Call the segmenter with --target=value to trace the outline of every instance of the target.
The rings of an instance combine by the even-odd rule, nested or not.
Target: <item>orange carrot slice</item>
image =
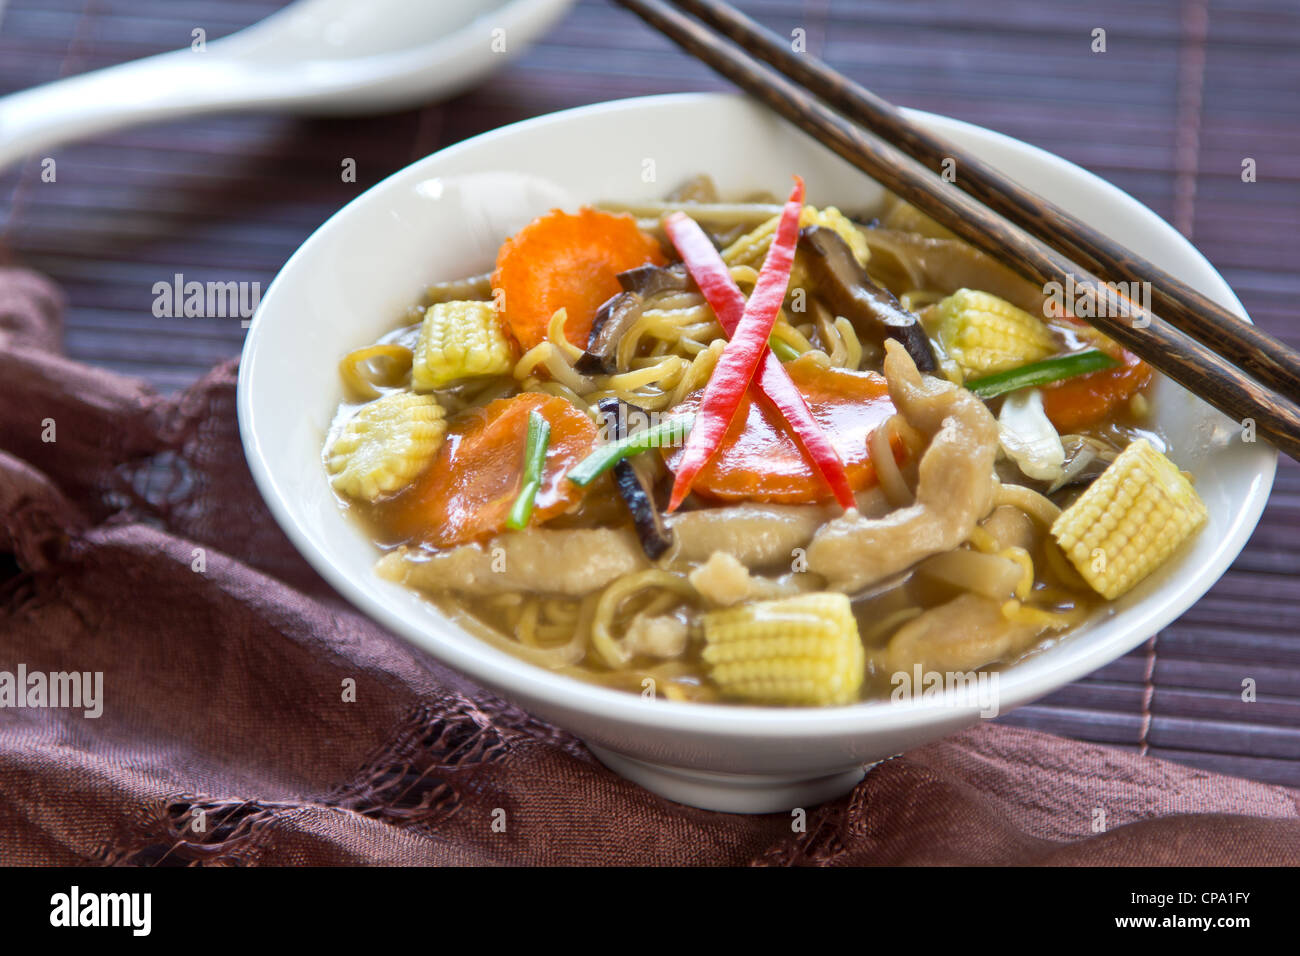
[[[565,399],[540,393],[527,393],[491,402],[451,428],[435,461],[415,484],[380,508],[380,519],[395,539],[447,547],[480,539],[503,530],[522,485],[524,453],[527,441],[529,412],[536,409],[550,424],[550,441],[529,525],[538,525],[568,509],[582,496],[583,489],[564,479],[566,472],[590,453],[597,441],[597,429],[591,418]]]
[[[1153,376],[1151,367],[1131,352],[1124,350],[1117,356],[1122,361],[1119,366],[1067,379],[1043,387],[1044,408],[1049,419],[1060,433],[1072,432],[1101,420],[1147,385]]]
[[[800,448],[785,421],[751,385],[717,451],[695,479],[691,489],[704,497],[725,501],[745,500],[781,503],[811,503],[833,498],[833,491]],[[877,479],[866,443],[871,433],[896,412],[881,374],[822,367],[806,358],[784,366],[796,388],[804,396],[812,415],[844,462],[850,485],[856,492],[873,486]],[[673,410],[673,414],[695,411],[702,393],[694,393]],[[683,450],[675,449],[665,455],[669,468],[675,468]],[[901,461],[905,452],[901,442],[894,442],[895,459]]]
[[[492,283],[505,324],[524,351],[544,341],[551,318],[559,308],[567,309],[566,336],[574,345],[585,348],[595,315],[604,302],[621,291],[617,274],[650,263],[661,266],[667,262],[656,239],[640,230],[631,216],[583,208],[575,215],[556,210],[533,221],[501,246]]]

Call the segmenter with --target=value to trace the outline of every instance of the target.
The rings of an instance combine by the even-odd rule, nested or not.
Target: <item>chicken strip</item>
[[[905,569],[927,556],[953,549],[967,540],[976,524],[990,512],[993,501],[995,461],[999,435],[997,423],[982,401],[971,393],[945,380],[920,375],[906,350],[892,339],[886,342],[884,369],[893,403],[909,424],[930,439],[920,461],[916,503],[874,519],[852,511],[827,523],[815,535],[807,551],[808,569],[824,577],[831,588],[852,593]]]

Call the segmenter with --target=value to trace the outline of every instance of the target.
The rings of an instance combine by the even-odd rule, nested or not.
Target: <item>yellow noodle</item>
[[[891,432],[902,440],[910,459],[918,459],[926,447],[927,441],[923,435],[908,423],[905,417],[901,415],[895,415],[891,420]]]
[[[548,324],[547,333],[547,340],[557,349],[559,353],[571,362],[576,360],[583,354],[583,350],[571,343],[564,331],[567,320],[567,310],[563,308],[556,310]]]
[[[711,342],[697,339],[693,337],[684,336],[675,343],[675,347],[685,357],[693,359],[702,351],[708,348]]]
[[[999,484],[994,497],[994,506],[1009,505],[1018,508],[1038,521],[1043,525],[1050,528],[1062,510],[1046,497],[1024,486],[1012,484]]]
[[[644,339],[648,337],[672,342],[681,332],[672,318],[673,314],[661,310],[647,309],[640,314],[619,340],[615,355],[617,369],[624,370],[630,368],[633,357],[638,353]]]
[[[517,634],[520,623],[525,613],[527,605],[526,600],[522,600],[517,604],[513,605],[508,609],[507,618],[511,632],[516,634],[516,640],[518,639]],[[520,598],[526,597],[521,594]]]
[[[539,647],[551,647],[566,641],[572,637],[572,624],[552,623],[538,623],[536,630],[536,642]]]
[[[352,397],[364,400],[372,400],[380,396],[379,387],[397,388],[406,385],[413,360],[412,352],[403,346],[392,344],[376,344],[352,351],[341,360],[338,367],[348,393]],[[376,370],[378,382],[375,376],[364,371],[362,366],[379,359],[382,367]]]
[[[504,627],[512,636],[508,636],[496,627],[488,625],[456,603],[441,604],[458,622],[491,645],[544,668],[562,671],[578,663],[587,653],[590,625],[595,602],[594,595],[583,600],[583,607],[570,639],[565,644],[548,647],[533,647],[520,640],[515,624],[507,620]],[[487,600],[489,605],[504,607],[510,617],[518,621],[523,604],[523,594],[512,593],[499,596],[501,601]]]
[[[654,383],[662,390],[671,389],[690,367],[690,362],[680,357],[670,355],[658,362],[640,369],[619,373],[608,377],[605,382],[606,386],[614,390],[631,391]]]
[[[672,343],[674,349],[679,350],[687,347],[691,343],[696,343],[697,347],[688,353],[692,356],[701,348],[706,347],[716,340],[726,341],[726,337],[716,322],[709,323],[684,325],[674,331]]]
[[[707,308],[702,295],[696,292],[670,290],[659,294],[648,300],[647,307],[652,307],[659,310],[681,310],[694,309],[703,305]]]
[[[648,411],[662,411],[668,409],[670,393],[663,392],[653,388],[632,391],[624,390],[608,390],[607,396],[615,397],[628,404],[635,405]]]
[[[524,596],[517,592],[510,592],[491,599],[490,603],[497,607],[504,618],[506,629],[513,632],[516,627],[522,611]]]
[[[643,369],[652,367],[657,365],[663,361],[664,356],[650,354],[633,357],[629,364],[628,371],[634,372]],[[660,344],[667,344],[660,340]]]
[[[550,347],[544,358],[544,364],[552,379],[566,386],[579,395],[583,395],[593,390],[594,384],[592,379],[577,372],[563,354],[554,346],[549,343],[542,343]]]
[[[522,644],[535,647],[537,644],[536,629],[540,612],[540,602],[535,598],[530,598],[525,603],[520,618],[515,627],[515,636]]]
[[[770,339],[784,344],[789,348],[801,354],[807,350],[804,336],[787,323],[778,321],[773,328]]]
[[[637,389],[626,389],[605,387],[592,392],[585,397],[594,405],[605,399],[612,397],[629,404],[634,405],[649,411],[661,411],[668,407],[670,393],[662,390],[657,382]]]
[[[653,596],[639,609],[638,613],[647,616],[659,615],[680,603],[680,597],[673,592],[664,592]]]
[[[826,348],[832,366],[842,368],[847,366],[848,350],[833,319],[828,311],[818,308],[815,313],[815,320],[818,333],[823,344]]]
[[[969,539],[970,544],[977,550],[983,553],[990,554],[996,553],[998,550],[997,542],[988,531],[977,525],[972,530]]]
[[[593,393],[588,396],[580,396],[571,389],[561,383],[553,381],[545,381],[533,378],[522,383],[522,390],[533,392],[542,392],[564,398],[576,407],[590,415],[593,414],[593,405],[598,393]]]
[[[576,621],[579,615],[579,605],[571,600],[551,597],[544,600],[542,607],[546,617],[550,620],[557,622],[572,624]]]
[[[615,668],[625,666],[630,659],[630,653],[612,633],[614,619],[622,603],[630,597],[648,588],[666,588],[688,598],[696,594],[686,575],[653,569],[623,575],[605,588],[597,603],[592,628],[592,646],[608,666]]]
[[[574,631],[579,625],[581,613],[581,602],[570,599],[546,599],[541,606],[541,613],[537,627],[537,636],[541,645],[553,646],[571,641],[574,635]]]
[[[521,382],[528,378],[538,367],[543,365],[547,356],[554,349],[549,342],[544,341],[540,343],[523,353],[516,363],[512,372],[513,377]]]
[[[703,386],[708,380],[726,343],[721,340],[716,340],[713,344],[697,354],[677,384],[668,402],[670,407],[680,404],[688,394]]]
[[[834,324],[846,351],[844,367],[855,370],[860,370],[863,354],[863,350],[855,328],[845,317],[837,317]]]
[[[539,367],[544,367],[553,381],[560,383],[577,395],[583,395],[593,390],[594,384],[592,379],[577,372],[558,346],[548,340],[542,342],[525,352],[515,364],[512,374],[515,379],[525,383],[525,389],[530,390],[529,379]]]
[[[1002,608],[1003,615],[1009,622],[1035,625],[1056,630],[1069,628],[1083,620],[1086,615],[1086,609],[1076,608],[1064,611],[1049,611],[1025,605],[1015,599],[1003,603]]]
[[[868,449],[879,485],[888,503],[895,508],[907,507],[913,503],[914,497],[895,460],[890,437],[894,422],[899,416],[893,416],[873,431],[868,438]]]
[[[1023,602],[1029,599],[1034,582],[1034,566],[1031,556],[1024,548],[1013,546],[998,552],[998,556],[1018,564],[1022,570],[1021,577],[1016,587],[1015,594],[1018,599]]]
[[[716,317],[706,303],[697,297],[694,302],[670,308],[661,307],[657,305],[646,309],[642,313],[642,318],[646,319],[648,328],[657,334],[670,337],[682,328],[711,326],[720,328]]]
[[[783,310],[778,314],[778,318],[773,328],[773,334],[797,351],[801,353],[814,349],[814,344],[807,335],[791,322],[788,314]]]
[[[804,352],[800,359],[812,362],[820,367],[825,368],[831,367],[831,359],[822,349],[814,348]]]
[[[713,316],[703,310],[694,310],[688,313],[682,313],[678,320],[665,334],[669,341],[674,341],[678,338],[687,337],[706,342],[725,337],[721,326]]]

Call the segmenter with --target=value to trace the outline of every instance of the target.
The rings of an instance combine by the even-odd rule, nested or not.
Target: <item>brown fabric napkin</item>
[[[235,420],[235,362],[224,363],[178,398],[162,398],[138,381],[70,361],[58,354],[60,295],[40,276],[12,268],[0,273],[0,672],[103,672],[101,716],[48,707],[0,708],[0,864],[746,864],[1294,864],[1300,862],[1300,793],[989,723],[876,766],[850,795],[809,811],[802,830],[790,815],[732,816],[687,808],[657,797],[603,769],[576,739],[531,717],[405,645],[345,605],[297,555],[264,508],[244,463]],[[344,679],[356,680],[356,702],[343,702]]]

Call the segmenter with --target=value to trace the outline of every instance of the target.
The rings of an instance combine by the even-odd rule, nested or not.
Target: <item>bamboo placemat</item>
[[[1106,0],[1088,5],[1020,0],[996,4],[862,0],[752,0],[739,5],[778,31],[805,30],[809,49],[890,100],[983,124],[1059,153],[1131,192],[1188,235],[1229,280],[1257,324],[1299,346],[1300,250],[1300,10],[1292,0]],[[632,95],[726,87],[709,72],[604,0],[584,0],[545,40],[474,91],[442,105],[375,119],[308,121],[266,116],[218,117],[135,130],[53,151],[58,180],[42,183],[38,161],[0,177],[0,254],[47,272],[68,291],[67,350],[74,357],[145,377],[164,390],[181,387],[240,348],[243,332],[238,319],[154,318],[152,285],[181,272],[187,280],[269,282],[285,259],[316,226],[357,193],[421,155],[498,125],[567,107]],[[1300,468],[1284,459],[1265,518],[1244,553],[1208,596],[1145,647],[1003,720],[1270,782],[1300,784]],[[0,0],[0,92],[188,44],[196,26],[212,40],[269,14],[281,4],[258,0]],[[341,158],[357,159],[357,183],[341,182]],[[1095,29],[1106,30],[1106,53],[1091,51]],[[1254,159],[1256,182],[1241,179],[1244,160]],[[1242,700],[1246,679],[1255,681],[1257,700]]]

